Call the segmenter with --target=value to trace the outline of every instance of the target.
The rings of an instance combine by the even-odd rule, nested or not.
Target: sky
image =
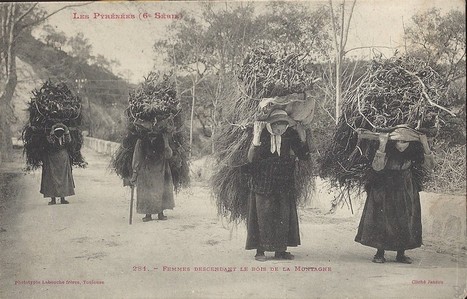
[[[178,20],[157,18],[155,13],[166,14],[176,14],[182,9],[186,10],[188,14],[200,16],[199,6],[196,2],[170,1],[135,1],[119,2],[115,1],[101,2],[97,1],[84,6],[70,8],[63,10],[49,18],[46,24],[52,25],[58,31],[63,31],[69,38],[82,31],[93,47],[93,55],[101,54],[110,60],[115,59],[119,61],[121,65],[114,70],[124,75],[133,83],[140,82],[147,73],[155,68],[161,68],[157,64],[157,56],[153,49],[154,42],[167,34],[166,26]],[[412,16],[416,13],[435,7],[439,8],[443,13],[452,9],[463,10],[466,3],[462,0],[357,0],[350,28],[347,49],[376,45],[380,46],[395,47],[402,44],[403,24],[408,25]],[[113,14],[133,14],[136,19],[101,19],[98,14]],[[64,2],[41,3],[40,6],[50,12],[69,4]],[[370,55],[370,50],[366,49],[359,51],[353,51],[348,54],[359,57]],[[328,1],[309,0],[304,2],[313,7],[321,5],[327,5]],[[267,1],[255,1],[259,12]],[[41,33],[40,27],[32,33],[38,37]],[[382,52],[390,56],[391,51],[381,48]],[[73,17],[87,15],[88,19]],[[332,0],[335,6],[342,1]],[[216,1],[217,5],[222,5],[223,1]]]

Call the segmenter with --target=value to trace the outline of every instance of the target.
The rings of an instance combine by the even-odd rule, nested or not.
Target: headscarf
[[[271,145],[270,149],[271,153],[277,152],[280,157],[281,144],[282,138],[281,140],[281,135],[277,135],[273,132],[271,124],[280,121],[284,121],[288,123],[287,128],[295,123],[287,114],[284,110],[278,109],[274,109],[276,110],[271,111],[267,119],[266,128],[270,134],[270,141]]]

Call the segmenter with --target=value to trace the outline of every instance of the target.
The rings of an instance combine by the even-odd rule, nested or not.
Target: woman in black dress
[[[167,216],[163,212],[167,209],[172,209],[175,207],[174,196],[174,187],[169,160],[172,157],[173,153],[169,143],[169,132],[163,132],[156,133],[152,130],[156,128],[150,121],[139,121],[136,124],[145,131],[144,137],[138,138],[133,154],[132,167],[133,172],[129,182],[137,188],[137,213],[145,215],[143,222],[152,221],[152,214],[157,214],[158,220],[167,220]]]
[[[272,110],[266,122],[255,122],[254,129],[254,136],[248,154],[248,159],[250,163],[251,177],[250,187],[251,193],[248,205],[247,234],[246,250],[256,249],[255,259],[259,261],[266,261],[265,251],[274,251],[276,259],[294,259],[293,255],[286,251],[287,247],[300,245],[299,229],[296,202],[296,194],[294,181],[295,159],[309,159],[309,150],[304,136],[300,135],[295,129],[291,128],[295,123],[284,110]]]
[[[70,159],[69,153],[71,142],[71,138],[69,130],[67,126],[61,123],[58,123],[52,126],[50,133],[47,137],[48,144],[47,151],[44,155],[42,161],[43,162],[42,169],[41,189],[40,191],[44,197],[51,197],[50,205],[56,204],[56,197],[60,197],[60,204],[66,204],[70,203],[64,197],[74,195],[74,183],[72,173],[72,165]]]
[[[422,241],[421,213],[419,191],[421,190],[420,175],[422,169],[430,169],[434,166],[433,157],[428,144],[426,136],[408,127],[401,126],[388,133],[379,133],[379,148],[374,158],[372,165],[374,172],[366,187],[367,197],[355,241],[377,249],[373,262],[382,264],[386,261],[384,256],[385,250],[397,251],[396,262],[411,264],[412,260],[405,255],[405,250],[421,247]]]

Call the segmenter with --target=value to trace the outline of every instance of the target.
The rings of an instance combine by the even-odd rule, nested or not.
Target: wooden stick
[[[381,133],[374,132],[364,129],[357,129],[358,137],[358,138],[362,139],[373,140],[379,140],[379,134]],[[396,139],[392,139],[391,136],[389,136],[389,140],[394,140]],[[432,137],[430,137],[427,139],[432,139]]]
[[[131,226],[132,222],[133,210],[134,194],[134,188],[135,188],[132,184],[131,188],[131,192],[130,205],[130,210],[129,223]]]

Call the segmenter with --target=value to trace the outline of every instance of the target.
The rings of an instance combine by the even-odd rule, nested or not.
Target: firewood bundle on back
[[[123,140],[112,161],[112,167],[121,178],[130,178],[132,173],[131,163],[136,142],[139,138],[145,140],[166,133],[172,136],[169,140],[173,152],[173,156],[169,161],[176,192],[182,187],[187,186],[189,181],[188,155],[189,151],[185,131],[180,103],[176,93],[175,84],[175,79],[172,73],[162,74],[158,72],[150,72],[141,84],[129,93],[129,105],[126,111],[128,122],[128,128],[127,133]],[[137,124],[141,121],[151,122],[153,126],[151,131],[143,129]],[[154,154],[161,156],[163,147],[154,145],[153,151],[161,151]]]
[[[72,141],[69,150],[71,161],[74,166],[84,167],[86,163],[83,158],[80,151],[83,143],[83,139],[81,131],[79,127],[81,124],[81,99],[73,94],[65,83],[61,82],[55,84],[52,81],[48,80],[38,89],[32,91],[33,95],[28,107],[29,115],[29,122],[25,127],[23,131],[24,151],[26,158],[26,170],[32,170],[36,169],[42,165],[42,160],[47,151],[49,146],[47,138],[53,125],[60,122],[69,128]]]
[[[344,187],[349,190],[362,187],[366,183],[374,156],[378,145],[377,138],[365,138],[361,133],[367,131],[377,133],[390,131],[394,127],[400,125],[406,125],[430,136],[437,132],[441,113],[451,113],[442,105],[445,100],[446,87],[440,75],[427,64],[412,57],[395,57],[388,59],[375,59],[370,62],[365,73],[354,85],[348,97],[343,100],[342,113],[332,140],[321,164],[321,175],[330,179],[334,186]]]
[[[238,77],[246,87],[246,93],[250,96],[256,98],[264,98],[284,96],[295,93],[303,93],[308,90],[312,90],[313,80],[313,65],[307,61],[307,55],[299,53],[288,53],[285,51],[278,51],[274,52],[261,47],[252,50],[245,58]]]
[[[226,120],[214,140],[216,166],[213,173],[212,180],[213,191],[217,202],[219,215],[229,216],[231,221],[238,221],[246,218],[247,204],[249,193],[248,183],[250,176],[248,168],[247,155],[253,136],[253,124],[255,120],[261,120],[267,117],[272,110],[278,108],[284,110],[299,123],[306,122],[308,125],[312,117],[314,106],[314,99],[307,97],[306,93],[312,92],[315,76],[312,65],[308,56],[298,53],[288,53],[284,51],[275,51],[261,47],[253,49],[245,58],[238,74],[239,79],[236,83],[237,93],[233,95],[231,99],[226,99],[222,109]],[[312,172],[312,164],[308,161],[297,161],[295,179],[298,200],[302,202],[309,198],[310,192],[313,187]]]

